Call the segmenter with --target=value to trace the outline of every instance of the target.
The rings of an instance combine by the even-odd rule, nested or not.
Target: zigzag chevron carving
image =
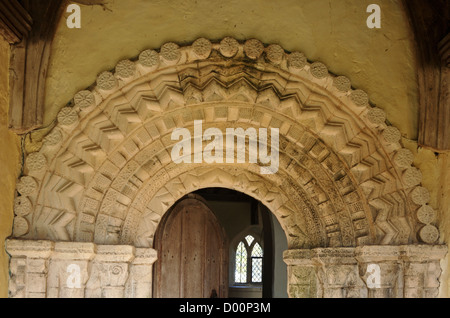
[[[134,62],[122,63],[117,72],[105,72],[99,75],[96,87],[76,93],[72,106],[63,108],[58,116],[58,125],[45,139],[41,150],[27,156],[23,176],[17,186],[18,202],[30,202],[30,208],[24,213],[22,205],[16,205],[15,237],[31,239],[49,238],[56,241],[85,241],[100,244],[133,244],[139,247],[152,247],[155,230],[164,213],[181,197],[202,187],[226,187],[241,191],[262,201],[278,218],[286,233],[290,248],[345,247],[379,244],[391,245],[423,242],[433,244],[438,240],[439,234],[434,224],[419,223],[416,212],[428,207],[427,191],[421,187],[421,172],[412,166],[413,156],[400,145],[400,135],[397,129],[386,124],[386,115],[381,109],[371,107],[366,93],[361,90],[353,90],[348,78],[328,74],[323,63],[309,63],[298,53],[272,54],[275,46],[268,46],[257,56],[245,53],[258,41],[249,41],[235,46],[236,55],[230,57],[222,45],[231,41],[211,43],[211,50],[199,45],[202,40],[185,47],[167,46],[178,52],[168,56],[167,49],[160,53],[158,64],[145,52]],[[260,175],[259,166],[251,164],[221,165],[175,165],[169,156],[174,142],[170,137],[175,127],[193,129],[194,120],[204,120],[204,127],[280,128],[280,170],[275,176]]]

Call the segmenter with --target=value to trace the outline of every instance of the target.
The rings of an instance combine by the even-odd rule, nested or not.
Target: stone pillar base
[[[150,248],[136,248],[132,246],[102,246],[91,243],[57,243],[45,241],[33,241],[7,240],[7,250],[11,257],[11,276],[9,286],[10,298],[134,298],[152,298],[152,267],[157,258],[157,252]]]
[[[288,291],[289,297],[298,298],[382,298],[437,297],[440,284],[439,280],[441,273],[440,262],[447,253],[447,246],[367,246],[355,248],[321,248],[310,250],[289,250],[284,253],[284,260],[288,266]]]

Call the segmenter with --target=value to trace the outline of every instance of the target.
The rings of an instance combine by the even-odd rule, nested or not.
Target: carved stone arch
[[[42,149],[25,155],[24,173],[17,185],[18,195],[15,204],[14,239],[7,246],[13,258],[12,294],[34,293],[32,288],[23,289],[14,277],[29,267],[23,259],[53,259],[53,273],[48,283],[52,295],[58,295],[66,287],[58,285],[66,280],[65,261],[74,259],[90,280],[79,290],[66,289],[63,293],[82,295],[148,296],[151,284],[151,267],[157,256],[152,247],[155,230],[163,215],[178,199],[198,189],[209,187],[225,187],[242,192],[261,201],[276,215],[286,234],[290,250],[284,254],[289,268],[289,296],[319,296],[324,290],[334,296],[356,295],[367,296],[365,269],[372,263],[380,264],[382,275],[399,277],[406,284],[419,271],[428,273],[420,287],[409,291],[399,289],[403,284],[386,285],[377,295],[411,295],[415,292],[433,296],[436,291],[435,281],[426,277],[439,277],[438,262],[446,251],[439,246],[415,246],[421,243],[435,245],[439,238],[436,222],[436,212],[428,205],[429,193],[421,184],[421,172],[413,166],[414,154],[402,147],[400,131],[388,124],[383,110],[371,106],[365,91],[352,88],[349,78],[329,74],[326,65],[319,62],[310,63],[302,53],[284,51],[278,44],[265,45],[254,39],[242,43],[227,37],[218,44],[202,38],[188,46],[180,47],[174,43],[167,43],[158,50],[145,50],[137,59],[120,61],[113,72],[106,71],[100,74],[95,85],[76,94],[71,104],[61,110],[57,117],[57,124],[44,139]],[[196,120],[201,120],[204,128],[279,128],[279,172],[271,175],[262,174],[260,163],[231,164],[174,164],[169,152],[175,143],[170,136],[176,127],[192,130]],[[90,261],[96,273],[89,275]],[[343,279],[338,273],[348,273]]]
[[[280,128],[280,176],[264,177],[264,182],[278,182],[275,192],[286,193],[291,202],[283,207],[285,214],[300,213],[302,201],[313,215],[307,222],[317,237],[307,244],[295,243],[290,247],[315,247],[408,244],[422,242],[437,243],[439,234],[433,222],[435,213],[428,204],[429,192],[421,186],[421,172],[412,166],[413,154],[401,146],[399,130],[387,124],[383,110],[370,106],[367,94],[361,90],[354,90],[346,77],[330,75],[326,66],[319,62],[309,63],[302,53],[285,51],[277,45],[264,46],[256,39],[241,43],[227,37],[218,44],[201,38],[190,46],[180,47],[173,43],[165,44],[159,51],[149,50],[142,52],[136,61],[125,60],[118,63],[114,72],[101,72],[95,86],[76,95],[71,106],[63,108],[58,116],[58,124],[45,139],[42,150],[27,155],[24,173],[17,187],[15,237],[61,241],[95,242],[99,244],[136,243],[130,232],[142,215],[148,215],[147,210],[158,209],[163,214],[173,200],[152,201],[153,197],[174,196],[163,186],[178,176],[176,171],[193,170],[188,167],[177,166],[171,161],[169,152],[174,143],[169,136],[175,128],[190,127],[195,119],[205,121],[205,127],[223,125],[273,127]],[[308,173],[314,181],[291,178],[300,172]],[[145,206],[144,201],[166,207]],[[144,188],[148,197],[141,195]]]

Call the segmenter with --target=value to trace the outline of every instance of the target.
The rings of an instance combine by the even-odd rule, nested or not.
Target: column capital
[[[303,250],[299,249],[289,250],[285,251],[283,256],[284,260],[287,265],[309,265],[332,264],[356,264],[355,253],[355,248],[317,248],[310,250]]]
[[[355,256],[359,263],[381,262],[392,261],[394,262],[399,261],[402,254],[402,250],[401,246],[364,246],[362,247],[357,247],[355,250]]]
[[[413,245],[409,246],[402,246],[402,257],[404,261],[415,262],[422,262],[439,261],[443,259],[447,255],[448,251],[448,247],[445,245]]]
[[[83,243],[67,242],[62,243],[55,243],[54,254],[52,255],[52,259],[57,260],[70,260],[74,261],[79,260],[91,260],[95,257],[97,250],[96,244],[90,243]]]
[[[6,249],[9,255],[13,257],[21,257],[34,258],[38,259],[41,258],[45,259],[50,257],[54,251],[55,246],[55,242],[45,241],[35,241],[13,240],[6,240]]]
[[[135,257],[136,248],[132,246],[119,246],[101,245],[97,245],[97,254],[94,260],[100,262],[126,263],[132,262]]]
[[[155,263],[158,258],[157,255],[157,251],[151,248],[136,248],[135,257],[132,263],[132,265],[151,265]]]

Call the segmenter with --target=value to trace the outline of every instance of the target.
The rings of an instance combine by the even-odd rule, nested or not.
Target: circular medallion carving
[[[28,215],[32,212],[32,208],[33,208],[31,201],[27,197],[21,196],[22,197],[17,197],[14,201],[14,211],[17,216],[24,217]]]
[[[17,190],[20,194],[24,196],[28,196],[33,194],[37,191],[38,185],[34,178],[29,176],[25,176],[20,179],[20,181],[17,185]]]
[[[135,64],[131,61],[129,60],[122,60],[117,64],[115,69],[117,75],[123,78],[127,78],[131,77],[135,74],[136,68]]]
[[[414,203],[418,205],[424,205],[429,202],[430,198],[430,194],[428,190],[426,188],[422,187],[416,187],[411,193],[411,198]]]
[[[78,92],[74,97],[74,101],[75,105],[81,108],[86,108],[91,106],[95,103],[95,99],[94,95],[91,91],[87,90],[85,90]]]
[[[105,71],[100,74],[97,79],[97,86],[101,89],[107,91],[111,90],[115,88],[117,84],[117,80],[113,74],[111,72]]]
[[[177,62],[180,60],[181,56],[181,52],[179,47],[176,43],[170,42],[165,44],[161,47],[160,55],[167,61],[172,62]]]
[[[358,106],[367,106],[369,102],[369,98],[366,92],[362,90],[358,89],[358,90],[353,91],[350,96],[351,96],[351,100]]]
[[[258,40],[254,39],[250,39],[245,42],[244,47],[244,51],[247,56],[251,59],[257,59],[261,56],[264,51],[264,45]]]
[[[384,111],[382,109],[378,108],[371,108],[368,113],[367,116],[369,121],[374,124],[376,125],[380,125],[386,122],[386,115]]]
[[[419,209],[417,213],[417,217],[420,222],[424,224],[429,224],[435,221],[436,219],[436,213],[434,209],[431,206],[425,205]]]
[[[26,161],[26,166],[32,171],[38,171],[42,169],[46,166],[47,162],[47,161],[44,155],[40,153],[36,152],[28,155]]]
[[[221,41],[220,46],[220,53],[225,57],[229,58],[234,57],[237,53],[239,49],[239,45],[238,41],[233,38],[229,37],[226,37]]]
[[[339,77],[335,77],[333,81],[333,85],[340,91],[342,92],[346,92],[350,90],[351,88],[351,82],[347,77],[343,76],[337,76]]]
[[[283,48],[280,46],[276,44],[272,44],[268,46],[266,52],[267,59],[271,62],[275,64],[277,64],[281,63],[285,53]]]
[[[26,235],[29,231],[29,225],[28,221],[24,218],[20,217],[15,217],[14,219],[14,223],[13,230],[14,236],[19,237]]]
[[[401,137],[401,132],[395,127],[389,126],[384,130],[382,134],[385,140],[390,143],[396,143],[400,141],[402,136]]]
[[[203,38],[199,38],[193,43],[192,47],[194,52],[197,56],[198,58],[205,59],[209,57],[211,53],[212,49],[212,43],[207,39]]]
[[[288,57],[288,66],[294,69],[302,69],[306,66],[307,62],[307,60],[306,56],[302,53],[298,52],[292,52]]]
[[[427,225],[421,229],[419,234],[421,239],[426,243],[429,244],[434,244],[439,238],[439,231],[435,226],[431,225]]]
[[[53,146],[59,144],[62,140],[62,134],[59,129],[54,129],[52,132],[47,135],[44,139],[44,143],[47,145]]]
[[[143,66],[150,67],[155,67],[159,65],[160,63],[160,58],[159,53],[154,50],[146,50],[142,52],[139,57],[139,61]]]
[[[320,79],[324,78],[328,76],[328,70],[325,64],[324,64],[320,62],[316,62],[312,64],[311,63],[311,67],[310,71],[312,75],[316,78]]]
[[[403,180],[406,185],[408,188],[411,187],[415,186],[421,183],[422,179],[422,174],[420,170],[414,167],[410,167],[412,168],[408,168],[403,174]]]
[[[403,148],[396,153],[394,157],[394,161],[396,165],[402,168],[408,168],[412,165],[414,160],[414,156],[412,152],[409,149]]]
[[[64,126],[70,126],[77,122],[78,120],[78,115],[75,109],[70,107],[64,107],[59,113],[57,117],[59,123]]]

